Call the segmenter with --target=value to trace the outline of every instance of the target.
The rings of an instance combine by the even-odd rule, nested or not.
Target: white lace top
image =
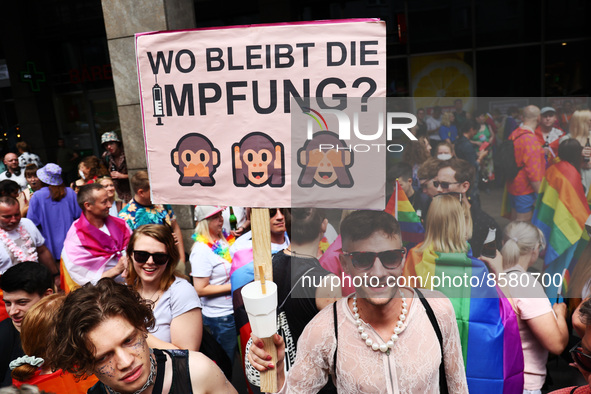
[[[439,369],[441,358],[439,342],[425,310],[415,291],[403,330],[389,355],[379,351],[375,352],[362,341],[358,333],[352,313],[347,304],[347,299],[340,300],[337,305],[338,333],[337,375],[336,384],[339,393],[439,393]],[[335,346],[333,308],[329,306],[321,311],[306,327],[298,342],[297,355],[295,364],[289,372],[280,393],[315,393],[326,384],[330,371],[332,375]],[[449,393],[468,393],[459,334],[454,311],[451,302],[439,292],[422,290],[437,318],[443,338],[443,346],[445,357],[445,368]],[[370,326],[366,326],[366,330],[374,342],[385,343]]]

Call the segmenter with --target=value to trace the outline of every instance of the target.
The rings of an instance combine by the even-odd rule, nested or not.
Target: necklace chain
[[[156,364],[152,350],[150,350],[150,360],[151,364],[150,369],[150,374],[146,383],[138,390],[133,393],[134,394],[140,394],[145,391],[148,387],[154,384],[154,378],[156,371]],[[110,394],[122,394],[118,392],[109,387],[110,386],[105,385],[105,387]]]
[[[154,300],[151,298],[155,297],[153,296],[160,292],[160,291],[159,287],[157,290],[150,295],[150,297],[142,297],[145,299],[151,301],[155,303],[157,302],[160,296],[160,295]],[[144,289],[143,291],[145,291]]]
[[[357,306],[357,294],[354,295],[353,300],[353,307],[352,309],[356,326],[362,340],[369,347],[374,351],[380,351],[388,354],[393,347],[395,342],[399,340],[399,334],[403,331],[404,327],[403,328],[408,312],[406,298],[400,290],[400,294],[402,301],[402,308],[398,320],[394,329],[394,333],[388,341],[384,344],[380,344],[376,341],[375,343],[365,331],[364,323],[359,314],[359,310]]]

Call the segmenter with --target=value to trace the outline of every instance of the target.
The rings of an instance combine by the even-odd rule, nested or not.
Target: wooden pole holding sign
[[[252,243],[253,247],[254,267],[254,272],[255,280],[273,280],[272,273],[270,219],[269,210],[265,208],[253,208],[251,212]],[[277,374],[276,369],[260,372],[261,392],[277,392]],[[277,364],[277,351],[272,337],[268,338],[261,338],[264,344],[264,348],[267,353],[271,354],[272,358],[271,362],[276,366]],[[261,279],[261,270],[265,279]]]

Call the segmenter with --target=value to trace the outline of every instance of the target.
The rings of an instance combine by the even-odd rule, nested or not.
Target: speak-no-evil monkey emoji
[[[206,186],[215,186],[215,181],[213,175],[220,164],[220,155],[219,150],[215,149],[213,145],[208,138],[203,135],[196,133],[191,133],[182,137],[178,142],[176,147],[171,153],[172,164],[180,175],[179,182],[180,186],[190,186],[197,183]]]
[[[299,187],[311,187],[314,185],[327,188],[335,185],[341,188],[349,188],[353,186],[354,182],[349,169],[353,165],[354,157],[354,153],[347,149],[346,143],[338,138],[338,135],[329,131],[322,131],[314,134],[312,140],[307,140],[303,147],[298,150],[297,160],[302,169],[298,182]]]
[[[238,187],[245,187],[249,185],[256,187],[261,187],[267,185],[274,187],[282,187],[285,181],[284,176],[285,171],[284,158],[284,148],[283,144],[276,142],[269,136],[260,132],[252,132],[247,135],[238,143],[233,144],[232,149],[234,184]]]

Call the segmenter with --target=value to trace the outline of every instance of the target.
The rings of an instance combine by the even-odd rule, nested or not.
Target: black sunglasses
[[[368,270],[372,268],[377,256],[385,269],[395,269],[399,267],[402,262],[403,257],[406,253],[406,248],[402,249],[397,249],[378,252],[343,252],[342,254],[351,258],[352,263],[355,268],[363,270]]]
[[[133,251],[133,257],[135,261],[140,264],[146,263],[151,255],[153,262],[157,265],[165,265],[169,260],[170,256],[166,253],[150,253],[146,251]]]
[[[447,189],[453,184],[459,184],[462,182],[447,182],[434,180],[433,183],[434,187],[436,188],[440,186],[441,186],[442,189]]]
[[[287,208],[270,208],[269,211],[270,218],[274,218],[272,217],[276,216],[276,215],[279,210],[284,217]]]
[[[586,371],[591,373],[591,356],[583,352],[582,343],[580,340],[574,347],[570,349],[569,353],[570,353],[572,358],[576,364]]]

